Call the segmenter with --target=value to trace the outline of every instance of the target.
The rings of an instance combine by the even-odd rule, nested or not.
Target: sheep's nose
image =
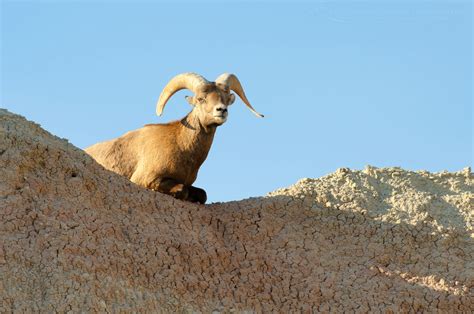
[[[227,112],[227,108],[219,107],[216,109],[218,112],[226,113]]]

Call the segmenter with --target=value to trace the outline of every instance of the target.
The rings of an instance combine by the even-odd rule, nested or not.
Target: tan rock
[[[323,178],[299,180],[294,186],[273,192],[266,196],[237,202],[199,205],[182,202],[162,194],[142,189],[116,174],[106,171],[80,150],[19,116],[0,109],[0,312],[235,312],[416,312],[474,312],[474,253],[473,220],[474,179],[469,169],[454,173],[409,172],[399,168],[377,168],[368,166],[363,172],[343,168]]]

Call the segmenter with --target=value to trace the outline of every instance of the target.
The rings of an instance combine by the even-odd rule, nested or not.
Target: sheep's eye
[[[205,99],[203,98],[198,98],[197,100],[201,103],[205,102]]]

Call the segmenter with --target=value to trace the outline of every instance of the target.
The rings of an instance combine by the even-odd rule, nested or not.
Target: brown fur
[[[191,186],[196,179],[200,167],[205,160],[212,144],[216,128],[224,122],[227,116],[226,111],[224,120],[215,117],[217,107],[226,109],[233,101],[235,97],[225,90],[218,87],[214,84],[209,84],[196,94],[196,96],[186,98],[194,107],[192,111],[181,120],[163,124],[150,124],[134,131],[129,132],[116,139],[96,144],[84,150],[104,167],[128,178],[138,185],[172,195],[178,198],[204,203],[206,199],[205,191]]]

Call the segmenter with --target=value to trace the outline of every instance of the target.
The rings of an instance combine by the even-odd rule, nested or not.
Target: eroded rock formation
[[[0,312],[105,311],[167,312],[188,311],[291,311],[318,312],[366,311],[404,312],[413,311],[474,312],[474,238],[472,233],[474,182],[470,169],[455,173],[411,172],[396,168],[380,169],[369,167],[362,172],[343,169],[320,179],[303,179],[290,188],[275,191],[264,197],[226,203],[199,205],[182,202],[165,195],[139,188],[125,179],[105,170],[80,150],[19,116],[0,110]]]

